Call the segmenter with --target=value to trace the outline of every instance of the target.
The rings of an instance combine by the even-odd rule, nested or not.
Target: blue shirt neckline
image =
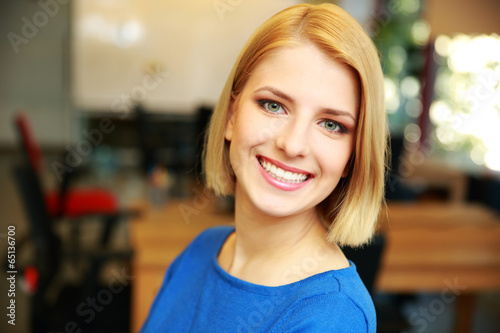
[[[227,234],[222,239],[221,244],[218,244],[218,250],[212,258],[212,267],[219,276],[226,282],[232,286],[242,290],[256,294],[265,295],[277,295],[288,294],[293,290],[298,288],[303,284],[323,281],[326,279],[333,279],[337,280],[338,275],[347,276],[352,274],[356,274],[356,266],[352,261],[348,260],[350,265],[349,267],[343,268],[336,270],[331,270],[316,274],[295,282],[278,286],[269,286],[252,283],[233,276],[225,271],[220,265],[217,258],[223,245],[231,234],[235,231],[235,227],[227,227]]]

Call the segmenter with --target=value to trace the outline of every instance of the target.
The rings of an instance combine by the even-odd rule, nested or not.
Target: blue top
[[[162,286],[152,306],[148,318],[140,332],[229,332],[233,333],[264,332],[376,332],[376,317],[373,303],[352,262],[348,268],[321,273],[297,282],[281,286],[271,287],[254,284],[241,280],[230,275],[219,266],[217,259],[218,254],[227,237],[234,231],[234,227],[223,226],[209,229],[200,234],[172,264],[167,272]]]

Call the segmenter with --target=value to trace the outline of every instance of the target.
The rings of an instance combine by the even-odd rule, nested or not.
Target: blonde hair
[[[318,213],[328,230],[328,241],[344,245],[358,246],[369,241],[374,232],[380,209],[384,200],[384,183],[388,133],[384,103],[383,76],[377,50],[370,38],[358,22],[342,9],[332,4],[301,4],[286,9],[276,14],[258,28],[245,45],[233,67],[216,106],[207,133],[204,154],[204,170],[207,187],[219,195],[233,195],[235,186],[235,178],[229,159],[229,144],[224,137],[232,94],[238,95],[243,89],[254,69],[270,52],[284,46],[293,45],[305,40],[309,41],[333,60],[346,64],[356,72],[360,86],[360,106],[353,153],[349,163],[349,174],[339,182],[336,188],[317,208]]]

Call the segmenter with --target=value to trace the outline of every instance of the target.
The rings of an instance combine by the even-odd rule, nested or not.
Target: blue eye
[[[319,123],[319,124],[324,127],[329,131],[332,132],[343,133],[347,133],[347,129],[341,124],[337,122],[330,120],[324,120]]]
[[[280,103],[270,100],[262,100],[258,101],[259,105],[267,111],[271,113],[284,113],[284,111],[282,106]]]

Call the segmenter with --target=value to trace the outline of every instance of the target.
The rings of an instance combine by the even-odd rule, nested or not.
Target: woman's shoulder
[[[230,226],[217,226],[206,229],[196,236],[184,250],[178,259],[185,259],[185,257],[191,258],[194,257],[199,259],[204,258],[211,258],[215,254],[219,252],[222,246],[229,235],[234,232],[234,227]]]
[[[335,292],[331,293],[314,294],[295,303],[282,319],[279,331],[295,332],[320,332],[365,332],[370,333],[376,331],[376,318],[374,309],[372,304],[367,304],[362,301],[354,299],[351,296],[341,292]]]
[[[340,296],[366,303],[372,304],[371,298],[359,275],[353,262],[349,261],[349,267],[336,270],[327,271],[310,277],[298,282],[298,292],[303,297],[327,295],[331,297],[336,297]]]
[[[325,272],[301,281],[299,290],[295,293],[297,298],[294,302],[293,306],[287,313],[286,325],[292,327],[302,326],[306,331],[316,331],[322,328],[326,333],[328,328],[343,332],[375,332],[376,322],[375,310],[372,299],[356,271],[355,265],[350,261],[350,267],[343,269]],[[294,318],[302,318],[299,322],[293,323]]]
[[[228,236],[235,231],[234,226],[224,225],[220,225],[222,226],[217,226],[209,228],[203,231],[191,242],[190,246],[200,246],[207,245],[214,246],[220,248]]]

